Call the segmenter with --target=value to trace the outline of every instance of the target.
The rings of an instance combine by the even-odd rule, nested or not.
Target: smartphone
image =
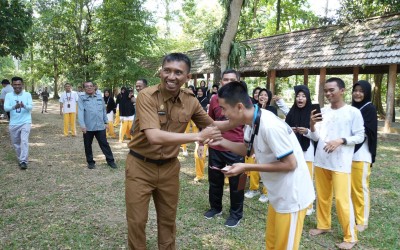
[[[209,166],[210,169],[221,171],[221,169],[217,167],[213,166]]]
[[[319,104],[312,104],[312,109],[310,110],[314,111],[312,110],[317,110],[313,113],[316,114],[321,113],[321,109]]]

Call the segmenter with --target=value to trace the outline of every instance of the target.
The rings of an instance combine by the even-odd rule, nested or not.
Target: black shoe
[[[117,167],[116,163],[114,162],[109,162],[108,164],[111,168],[116,169]]]
[[[43,115],[43,110],[41,112]]]
[[[225,224],[226,227],[234,228],[238,226],[239,224],[241,219],[237,219],[230,216],[229,217],[226,221]]]
[[[21,170],[26,170],[28,168],[26,163],[25,162],[21,162],[19,165]]]
[[[213,209],[208,210],[204,215],[205,218],[207,219],[211,219],[216,216],[222,215],[222,211],[216,211],[218,210],[211,208]]]
[[[97,166],[93,163],[89,163],[88,166],[89,169],[93,169]]]

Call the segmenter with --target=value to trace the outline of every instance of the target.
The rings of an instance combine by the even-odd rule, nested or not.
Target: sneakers
[[[93,163],[89,163],[88,165],[88,169],[93,169],[97,166]]]
[[[264,194],[261,194],[261,195],[258,200],[263,203],[269,202],[268,201],[268,196]]]
[[[204,179],[202,178],[196,177],[192,180],[195,182],[199,182]]]
[[[240,222],[241,219],[236,219],[230,216],[226,221],[225,224],[226,227],[234,228],[238,226]]]
[[[243,195],[247,198],[252,198],[260,194],[260,191],[256,190],[249,190]]]
[[[182,154],[183,156],[187,157],[188,156],[188,152],[187,151],[183,151]]]
[[[19,165],[20,169],[22,170],[26,170],[27,168],[27,164],[25,162],[21,162]]]
[[[211,219],[216,216],[222,215],[222,211],[218,211],[215,209],[211,209],[207,211],[204,215],[205,218],[207,219]]]
[[[108,164],[111,168],[116,169],[117,167],[116,163],[114,162],[109,162]]]

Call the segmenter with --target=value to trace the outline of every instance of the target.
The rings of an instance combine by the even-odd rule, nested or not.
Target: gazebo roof
[[[360,67],[360,73],[367,68],[373,73],[391,64],[400,64],[400,14],[387,16],[376,17],[346,25],[337,25],[299,31],[244,41],[242,41],[253,49],[247,53],[246,59],[242,61],[239,71],[245,76],[256,76],[267,75],[268,70],[287,71],[280,75],[289,75],[299,73],[308,68],[311,74],[318,74],[320,68],[327,68],[336,73],[347,73],[354,67]],[[212,63],[208,59],[202,49],[198,49],[186,52],[192,61],[192,74],[213,73]],[[348,69],[343,72],[343,68]]]

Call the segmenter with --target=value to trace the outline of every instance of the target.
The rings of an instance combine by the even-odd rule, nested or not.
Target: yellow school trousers
[[[72,136],[76,136],[76,128],[75,124],[76,118],[76,113],[65,113],[63,114],[64,132],[64,136],[68,136],[69,132],[69,129],[71,129],[71,132]]]
[[[359,161],[352,161],[351,186],[351,195],[353,203],[355,213],[356,223],[357,225],[361,225],[368,226],[368,222],[370,210],[370,194],[369,183],[370,179],[371,167],[370,169],[371,164],[367,162]]]

